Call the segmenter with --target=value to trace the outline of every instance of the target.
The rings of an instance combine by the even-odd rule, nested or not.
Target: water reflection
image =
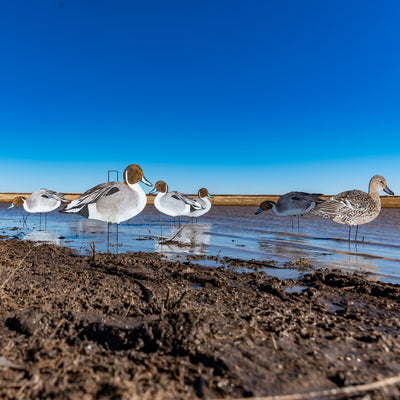
[[[56,233],[43,230],[33,230],[29,232],[22,235],[23,239],[34,242],[50,244],[60,245],[61,241],[59,237]]]
[[[80,219],[80,220],[75,222],[78,222],[71,226],[71,230],[81,232],[95,234],[103,233],[108,231],[108,224],[105,222],[95,220],[85,219]]]
[[[315,266],[329,266],[344,269],[368,271],[374,273],[378,272],[379,270],[374,259],[379,258],[388,262],[398,262],[399,260],[374,255],[373,246],[367,246],[367,243],[355,244],[354,251],[347,250],[346,240],[342,239],[328,238],[318,238],[307,236],[299,236],[296,238],[291,236],[283,239],[275,238],[259,242],[260,249],[273,257],[284,259],[297,259],[302,258],[306,259]],[[360,248],[366,252],[356,250]]]
[[[357,244],[353,243],[349,252],[347,238],[347,227],[330,221],[317,218],[307,214],[302,218],[299,232],[292,232],[287,220],[270,215],[265,218],[255,216],[253,207],[214,207],[197,223],[188,223],[182,231],[170,221],[163,221],[163,238],[171,238],[176,235],[173,241],[161,247],[158,238],[161,234],[159,215],[153,206],[148,206],[141,214],[130,221],[119,225],[118,247],[116,236],[116,225],[110,226],[110,241],[113,245],[111,252],[144,251],[156,251],[172,257],[180,254],[189,255],[216,256],[247,259],[274,260],[283,267],[286,262],[304,258],[319,267],[337,267],[346,269],[370,271],[392,282],[400,282],[400,242],[399,238],[400,212],[396,209],[384,209],[376,220],[361,227],[359,233],[360,240]],[[106,252],[108,224],[100,221],[89,220],[76,215],[67,216],[57,212],[49,213],[46,233],[37,233],[40,226],[40,216],[32,214],[29,218],[27,228],[22,225],[22,214],[20,210],[7,210],[7,204],[0,204],[0,232],[3,237],[24,237],[28,240],[61,244],[75,249],[84,254],[90,251],[94,242],[98,252]]]
[[[375,264],[369,260],[366,259],[354,254],[349,254],[348,256],[344,257],[343,258],[340,263],[340,266],[344,268],[350,269],[354,269],[362,271],[377,272],[378,270]]]
[[[164,227],[164,235],[169,239],[173,238],[171,242],[163,244],[159,241],[155,241],[154,251],[167,255],[172,254],[186,253],[194,255],[207,255],[211,237],[210,233],[211,229],[211,223],[190,223],[183,227],[173,226]]]
[[[312,255],[321,255],[319,251],[315,248],[311,248],[303,243],[295,243],[291,237],[289,240],[287,239],[264,240],[259,242],[259,246],[261,251],[267,254],[271,257],[275,257],[285,259],[290,259],[309,258],[311,254],[309,253],[315,253]]]

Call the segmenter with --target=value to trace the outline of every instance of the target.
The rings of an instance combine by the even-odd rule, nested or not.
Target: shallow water
[[[185,225],[187,218],[181,221],[181,227],[169,217],[163,216],[161,233],[159,214],[153,206],[147,206],[141,214],[127,222],[120,224],[117,238],[116,225],[111,225],[108,242],[108,224],[99,221],[89,220],[79,216],[54,212],[48,214],[46,226],[45,218],[31,213],[25,225],[22,219],[25,212],[20,208],[7,209],[8,204],[0,204],[0,234],[4,236],[16,237],[37,242],[53,243],[74,248],[83,254],[90,253],[94,244],[96,251],[126,252],[133,251],[158,252],[169,258],[191,255],[202,256],[198,262],[212,266],[216,266],[216,261],[206,257],[215,256],[270,261],[274,261],[277,268],[268,269],[268,272],[282,278],[295,277],[297,272],[285,267],[285,263],[303,258],[316,266],[341,268],[347,270],[360,270],[370,272],[373,278],[388,282],[400,283],[400,209],[384,209],[376,220],[359,228],[357,242],[348,243],[348,227],[334,222],[309,215],[300,218],[300,227],[298,228],[296,218],[292,229],[291,218],[279,218],[268,212],[255,216],[256,207],[236,207],[220,206],[213,207],[207,215]],[[170,243],[160,245],[157,239],[161,236],[169,239],[177,235]]]

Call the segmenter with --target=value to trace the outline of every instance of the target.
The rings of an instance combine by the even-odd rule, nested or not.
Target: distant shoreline
[[[231,195],[222,194],[218,195],[214,195],[214,199],[210,199],[211,203],[216,206],[258,206],[261,202],[266,200],[277,201],[280,195]],[[400,208],[400,196],[381,196],[382,208]],[[30,193],[0,193],[0,203],[11,203],[12,199],[19,196],[29,197]],[[69,193],[64,196],[69,200],[73,200],[79,197],[82,193]],[[147,195],[147,204],[152,206],[155,195]],[[330,196],[321,196],[322,199],[326,199]],[[191,194],[190,196],[195,196],[195,194]]]

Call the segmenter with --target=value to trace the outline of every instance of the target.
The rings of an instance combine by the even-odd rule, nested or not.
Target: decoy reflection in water
[[[118,226],[120,223],[130,219],[139,214],[145,207],[147,200],[146,195],[143,190],[139,185],[139,181],[151,187],[151,183],[144,177],[143,171],[139,165],[131,164],[124,170],[124,182],[110,182],[102,183],[88,190],[75,200],[66,206],[62,212],[78,214],[86,218],[108,222],[107,245],[109,245],[109,226],[113,223],[117,224],[117,252],[118,250]]]
[[[358,226],[372,221],[378,216],[381,210],[381,202],[379,192],[382,190],[390,195],[395,195],[388,187],[385,178],[380,175],[375,175],[370,180],[368,193],[360,190],[353,190],[342,192],[331,197],[321,204],[318,204],[312,211],[312,213],[326,219],[330,219],[335,222],[348,225],[349,227],[349,235],[348,240],[350,244],[351,227],[356,226],[355,242],[357,240]]]
[[[296,216],[298,217],[298,229],[299,227],[299,217],[309,212],[318,204],[323,203],[323,199],[318,198],[323,195],[318,193],[313,193],[297,192],[293,191],[285,194],[280,197],[276,203],[273,201],[265,201],[261,203],[259,209],[255,214],[259,214],[264,211],[271,209],[273,213],[277,216],[290,216],[292,220],[292,230],[293,228],[293,217]]]
[[[25,226],[28,218],[31,213],[40,213],[40,230],[41,228],[41,217],[43,212],[45,215],[45,226],[47,229],[47,213],[48,213],[56,209],[63,203],[68,203],[68,200],[64,196],[64,195],[54,191],[46,189],[41,189],[34,192],[30,195],[28,199],[22,196],[15,197],[12,201],[12,204],[7,208],[22,206],[27,213],[26,217],[23,217],[23,222]]]

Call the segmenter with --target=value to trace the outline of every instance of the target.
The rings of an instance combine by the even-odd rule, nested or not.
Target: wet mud
[[[259,262],[225,259],[223,265],[213,268],[198,265],[193,261],[165,261],[160,255],[144,253],[78,255],[73,250],[53,245],[36,246],[31,243],[15,240],[0,241],[0,399],[191,399],[236,398],[305,393],[368,383],[400,374],[400,289],[398,285],[373,282],[358,274],[346,274],[333,270],[315,270],[304,260],[290,266],[301,270],[301,278],[281,280],[268,274]],[[390,385],[353,397],[367,399],[400,399],[400,386]],[[337,395],[333,398],[354,398]]]

